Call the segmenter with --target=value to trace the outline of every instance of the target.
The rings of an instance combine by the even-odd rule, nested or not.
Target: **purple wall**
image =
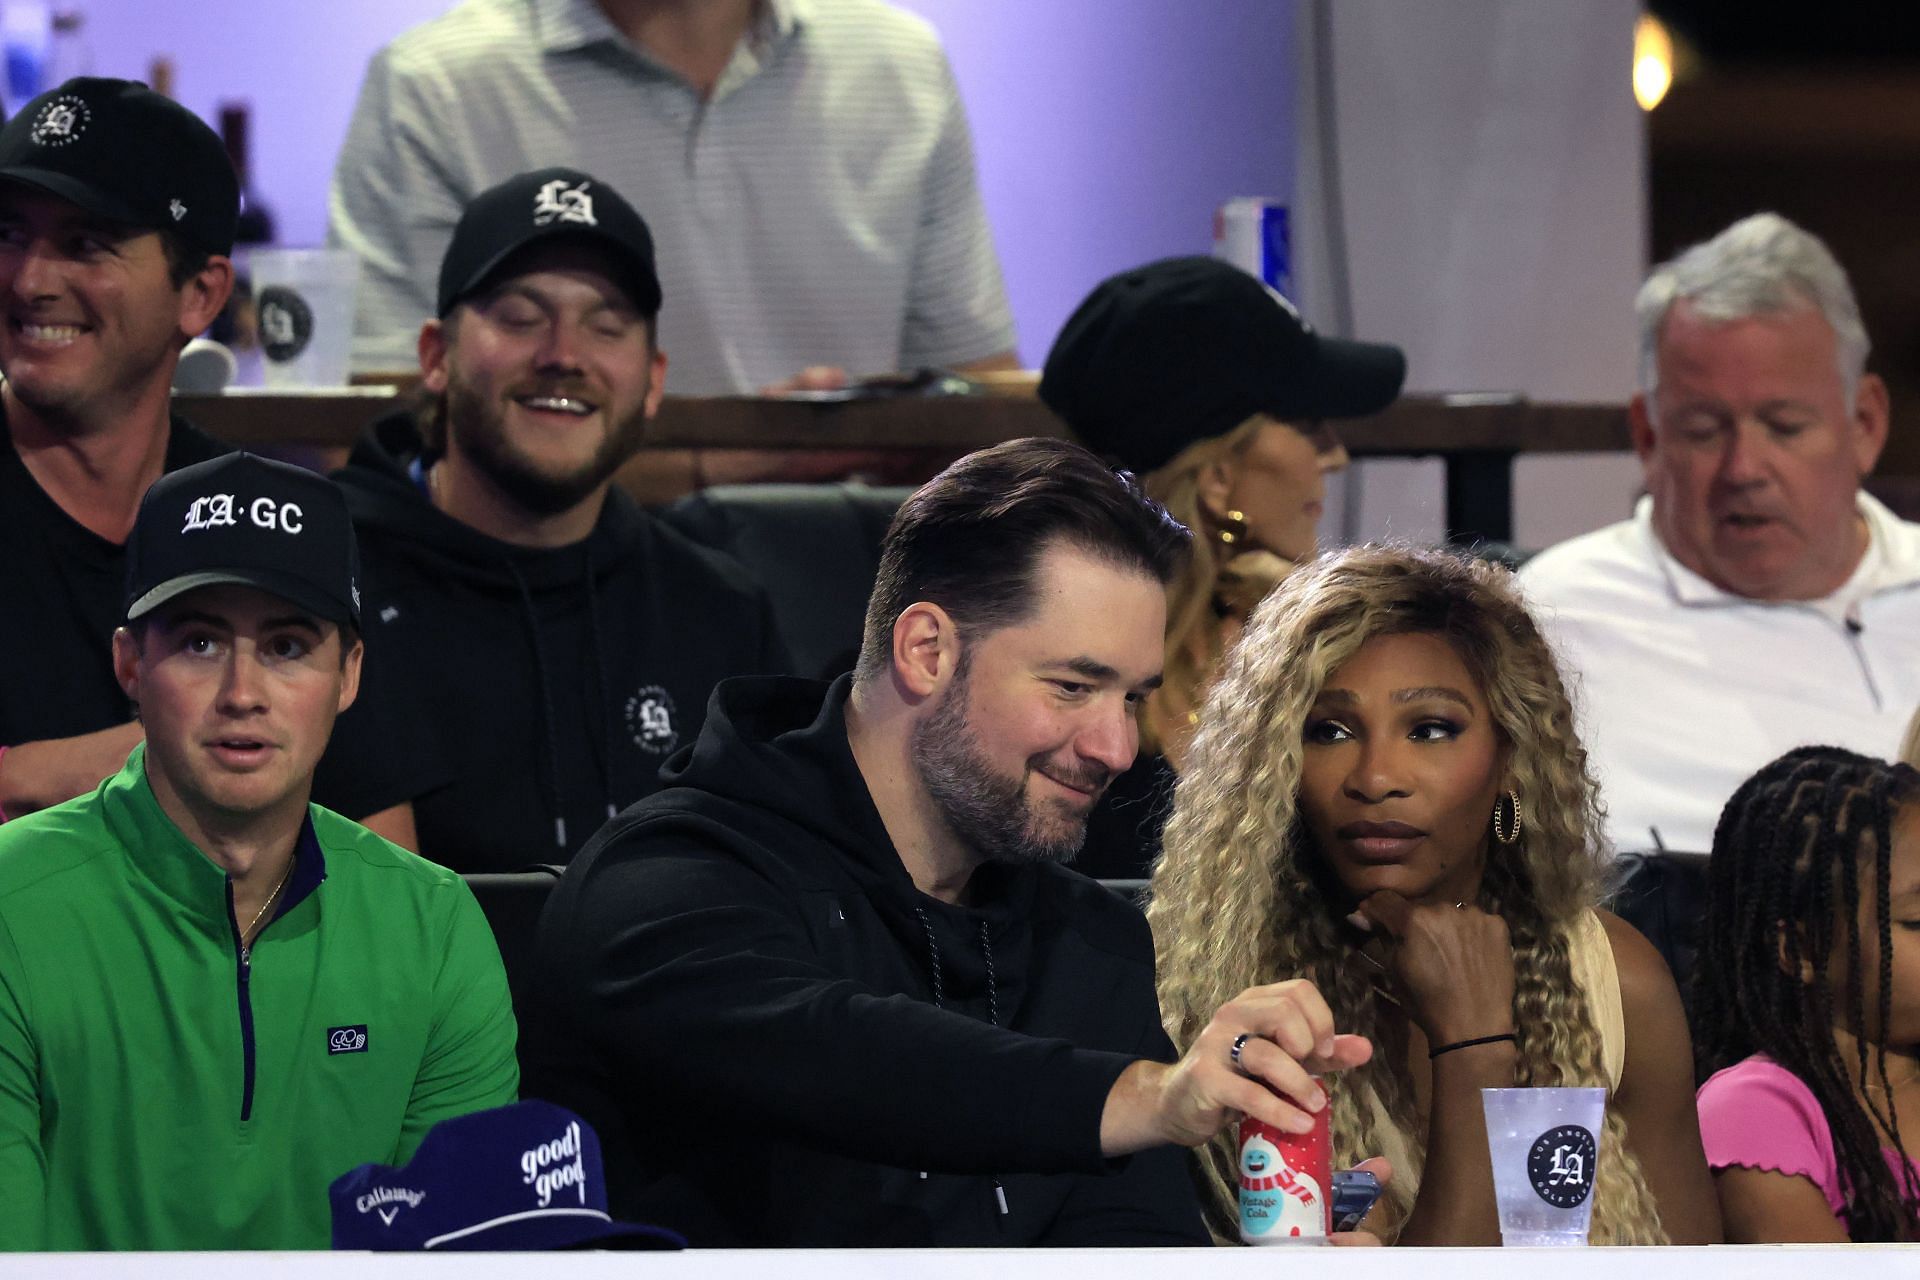
[[[898,0],[941,30],[970,110],[985,197],[1006,273],[1025,360],[1036,365],[1073,305],[1102,276],[1151,257],[1208,249],[1211,209],[1230,194],[1287,194],[1294,174],[1290,82],[1293,0],[918,0]],[[446,0],[208,1],[161,5],[152,0],[73,0],[89,17],[88,37],[96,73],[141,78],[156,52],[173,57],[178,98],[211,120],[222,98],[248,98],[255,106],[255,186],[280,219],[283,242],[317,243],[324,234],[326,186],[366,61],[386,39],[449,8]]]
[[[1291,54],[1292,0],[1218,0],[1173,4],[1148,0],[904,0],[941,30],[971,115],[984,192],[1018,322],[1022,355],[1036,367],[1073,306],[1105,275],[1155,257],[1209,251],[1212,210],[1229,195],[1287,195],[1293,179]]]

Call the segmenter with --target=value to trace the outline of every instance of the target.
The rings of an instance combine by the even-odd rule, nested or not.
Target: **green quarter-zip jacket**
[[[330,1244],[328,1183],[362,1162],[402,1164],[438,1120],[514,1101],[516,1032],[502,962],[482,912],[459,877],[316,805],[301,832],[295,866],[274,914],[246,951],[239,946],[226,874],[192,845],[157,805],[137,746],[123,769],[88,796],[0,825],[0,1247],[15,1249],[324,1249]]]

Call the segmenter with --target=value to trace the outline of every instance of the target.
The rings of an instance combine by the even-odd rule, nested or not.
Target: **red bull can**
[[[1331,1229],[1331,1147],[1328,1106],[1313,1116],[1314,1128],[1307,1134],[1286,1133],[1250,1116],[1240,1122],[1238,1155],[1240,1236],[1248,1245],[1325,1243]]]
[[[1291,263],[1291,242],[1288,206],[1276,200],[1257,197],[1238,197],[1227,201],[1215,211],[1213,223],[1213,255],[1242,268],[1290,300],[1294,297]]]

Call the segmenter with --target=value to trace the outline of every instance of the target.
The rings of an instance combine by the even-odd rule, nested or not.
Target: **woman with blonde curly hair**
[[[1147,875],[1207,686],[1254,605],[1299,562],[1314,553],[1327,475],[1347,466],[1347,454],[1326,421],[1378,412],[1396,398],[1406,371],[1399,348],[1322,337],[1281,296],[1239,268],[1209,257],[1158,260],[1102,281],[1068,320],[1048,356],[1038,393],[1090,448],[1143,477],[1147,491],[1195,534],[1195,550],[1168,589],[1165,680],[1140,719],[1140,761],[1113,784],[1093,818],[1077,868],[1098,877],[1136,878]]]
[[[1674,984],[1657,952],[1629,926],[1596,908],[1602,872],[1596,795],[1555,660],[1501,569],[1438,551],[1369,547],[1336,554],[1299,569],[1257,608],[1206,704],[1170,818],[1149,912],[1158,951],[1162,1012],[1176,1045],[1187,1045],[1227,996],[1278,978],[1310,979],[1342,1027],[1375,1043],[1372,1061],[1329,1082],[1336,1167],[1376,1153],[1392,1159],[1396,1176],[1367,1226],[1400,1244],[1497,1244],[1500,1238],[1479,1089],[1531,1085],[1598,1085],[1609,1089],[1591,1232],[1596,1243],[1710,1242],[1721,1232],[1694,1111],[1688,1034]],[[1211,1225],[1230,1239],[1236,1183],[1231,1140],[1217,1140],[1199,1153]]]

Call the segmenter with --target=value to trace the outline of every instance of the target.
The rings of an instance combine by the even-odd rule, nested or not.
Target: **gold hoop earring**
[[[1510,789],[1495,800],[1492,815],[1493,832],[1499,844],[1511,846],[1519,842],[1522,829],[1522,823],[1517,792]],[[1501,809],[1503,799],[1510,807],[1510,825],[1503,824]]]
[[[1239,510],[1229,509],[1219,519],[1219,527],[1213,535],[1219,542],[1230,547],[1235,546],[1245,540],[1249,531],[1244,512]]]

